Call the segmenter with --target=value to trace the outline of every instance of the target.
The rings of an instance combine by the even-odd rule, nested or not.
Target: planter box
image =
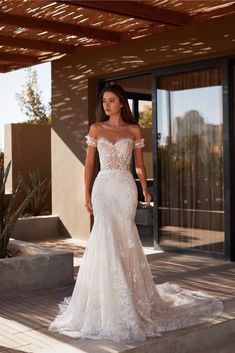
[[[11,239],[8,248],[11,249],[15,249],[23,252],[26,256],[18,256],[4,259],[0,259],[0,267],[1,279],[0,294],[7,294],[11,292],[15,293],[20,292],[46,289],[73,284],[74,279],[73,278],[73,253],[70,252],[60,251],[37,245]]]
[[[62,223],[60,219],[57,215],[50,215],[46,216],[24,217],[18,219],[14,227],[11,237],[18,240],[26,241],[41,240],[62,237],[70,237],[68,233]]]

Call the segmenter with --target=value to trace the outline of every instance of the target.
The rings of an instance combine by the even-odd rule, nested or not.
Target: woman
[[[132,116],[124,90],[119,85],[112,85],[104,89],[101,93],[97,110],[97,122],[90,127],[89,133],[86,137],[88,145],[84,176],[85,180],[85,207],[90,214],[94,214],[94,223],[72,296],[65,301],[61,307],[61,312],[50,326],[50,330],[78,338],[86,338],[97,339],[102,338],[111,339],[118,342],[145,341],[147,337],[159,336],[163,332],[194,325],[213,319],[223,311],[223,303],[203,292],[190,291],[173,284],[167,283],[155,285],[142,247],[134,220],[137,206],[137,189],[132,175],[130,171],[130,161],[134,150],[134,154],[136,171],[141,183],[145,200],[145,208],[149,205],[151,198],[147,188],[145,167],[143,161],[142,149],[144,145],[140,127]],[[98,149],[101,168],[92,187],[92,181],[96,149]]]

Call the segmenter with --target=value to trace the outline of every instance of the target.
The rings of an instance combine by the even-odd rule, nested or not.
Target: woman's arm
[[[93,210],[91,200],[91,192],[92,182],[94,170],[95,161],[96,149],[96,131],[95,126],[91,125],[88,136],[93,140],[92,142],[88,140],[87,142],[88,144],[85,162],[84,174],[85,192],[85,206],[87,210],[90,214],[93,214]]]
[[[146,171],[143,159],[143,149],[141,148],[135,148],[134,151],[135,164],[135,168],[138,178],[139,178],[143,193],[145,200],[146,205],[142,206],[144,207],[148,207],[151,201],[151,196],[148,191],[147,182],[147,178]],[[137,141],[141,141],[142,137],[141,128],[138,126],[136,126],[135,131],[135,140]]]

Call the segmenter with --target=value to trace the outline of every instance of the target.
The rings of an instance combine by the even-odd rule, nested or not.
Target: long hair
[[[123,121],[124,121],[131,124],[136,124],[138,123],[132,114],[129,105],[127,95],[123,88],[119,85],[115,84],[116,85],[111,85],[104,88],[101,92],[98,101],[98,103],[96,111],[96,121],[107,121],[109,118],[109,116],[105,114],[105,112],[103,108],[103,96],[105,92],[111,92],[115,94],[119,99],[123,106],[121,109],[121,114]]]

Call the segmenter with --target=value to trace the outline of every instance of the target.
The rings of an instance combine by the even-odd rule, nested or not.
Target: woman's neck
[[[114,115],[116,116],[110,116],[108,120],[107,121],[108,125],[111,127],[117,128],[125,124],[121,116],[120,116]]]

